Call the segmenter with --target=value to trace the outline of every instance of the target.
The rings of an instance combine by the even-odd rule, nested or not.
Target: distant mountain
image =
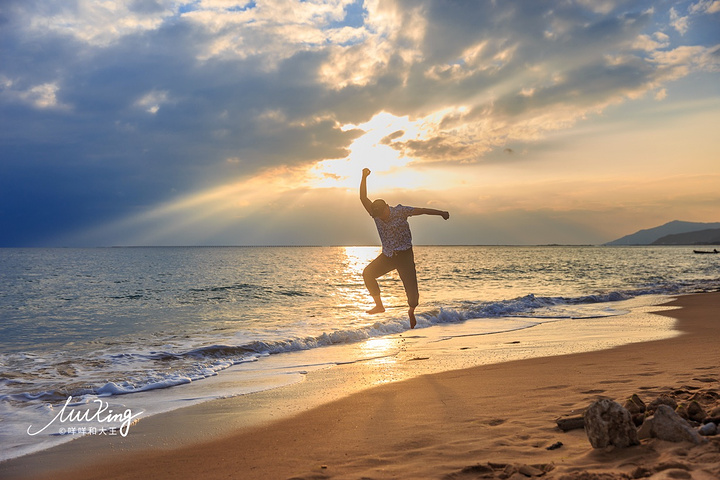
[[[667,235],[659,239],[652,243],[654,245],[720,245],[720,228],[708,229],[684,233]]]
[[[705,223],[677,221],[673,221],[658,227],[641,230],[633,234],[629,235],[623,237],[605,244],[613,246],[624,245],[649,245],[663,237],[670,235],[681,234],[703,230],[720,228],[720,223]]]

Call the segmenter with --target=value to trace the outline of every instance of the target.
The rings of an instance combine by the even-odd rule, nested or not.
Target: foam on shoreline
[[[601,350],[629,343],[666,339],[677,335],[674,319],[649,313],[667,308],[655,306],[669,297],[648,297],[624,301],[621,306],[630,312],[624,315],[556,321],[545,319],[538,323],[521,317],[505,332],[495,334],[496,326],[487,324],[484,331],[470,320],[462,324],[442,325],[350,344],[275,355],[260,362],[240,364],[227,369],[223,375],[213,377],[195,385],[189,384],[177,389],[164,389],[160,399],[157,391],[121,396],[124,408],[143,412],[142,420],[131,427],[127,437],[104,438],[86,436],[64,445],[16,459],[19,463],[37,456],[59,459],[63,452],[82,448],[107,453],[108,445],[117,455],[149,449],[168,448],[211,440],[241,429],[257,427],[267,422],[289,417],[317,406],[381,384],[404,380],[422,375],[518,360]],[[233,395],[220,395],[230,384],[237,393]],[[198,415],[204,417],[203,422],[193,422]],[[266,382],[258,388],[259,381]]]

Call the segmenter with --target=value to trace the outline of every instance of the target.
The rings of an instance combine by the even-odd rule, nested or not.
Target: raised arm
[[[371,216],[372,214],[372,202],[368,199],[367,194],[367,178],[371,172],[368,168],[364,168],[362,172],[362,178],[360,186],[360,199],[364,207]]]
[[[411,214],[412,216],[423,215],[437,215],[442,217],[446,220],[448,220],[450,215],[449,212],[434,209],[426,208],[415,208]]]

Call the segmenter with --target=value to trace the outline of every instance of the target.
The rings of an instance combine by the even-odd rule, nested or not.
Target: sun
[[[314,165],[310,172],[313,178],[312,185],[317,188],[356,188],[359,176],[363,168],[369,168],[373,173],[372,181],[374,186],[380,188],[418,188],[422,181],[419,174],[407,166],[416,159],[403,156],[401,152],[389,145],[386,139],[391,138],[395,141],[417,137],[419,133],[418,125],[406,116],[398,117],[386,112],[377,113],[369,122],[358,125],[345,125],[344,129],[358,128],[366,132],[349,146],[350,154],[346,158],[321,161]]]

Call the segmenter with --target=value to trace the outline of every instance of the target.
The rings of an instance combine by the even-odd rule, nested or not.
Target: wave
[[[187,291],[191,294],[206,294],[210,293],[230,295],[236,293],[260,297],[268,295],[273,295],[288,296],[292,297],[297,296],[309,296],[309,293],[301,290],[285,289],[247,283],[235,283],[237,284],[204,287],[200,288],[191,288]]]
[[[46,388],[40,391],[18,392],[22,387],[39,386],[32,378],[18,379],[0,373],[0,384],[17,392],[1,396],[0,400],[16,402],[33,401],[56,401],[72,396],[92,395],[103,396],[123,395],[179,386],[214,376],[235,365],[258,361],[267,356],[291,352],[359,342],[373,338],[403,333],[409,329],[407,318],[388,316],[369,325],[324,332],[318,334],[281,339],[253,340],[238,344],[213,343],[176,350],[158,350],[109,354],[83,362],[81,378],[75,378],[76,383],[52,381],[57,386],[48,388],[50,381],[43,382]],[[620,302],[642,295],[667,295],[719,290],[720,281],[650,285],[639,289],[618,291],[573,297],[557,297],[529,295],[507,300],[466,302],[454,308],[441,307],[418,315],[418,329],[444,324],[461,323],[472,319],[533,318],[525,328],[549,321],[619,315],[625,312],[605,305],[612,302]],[[508,331],[500,326],[484,335]],[[7,355],[1,359],[0,366],[8,366]],[[97,382],[98,378],[114,377],[113,379]]]

